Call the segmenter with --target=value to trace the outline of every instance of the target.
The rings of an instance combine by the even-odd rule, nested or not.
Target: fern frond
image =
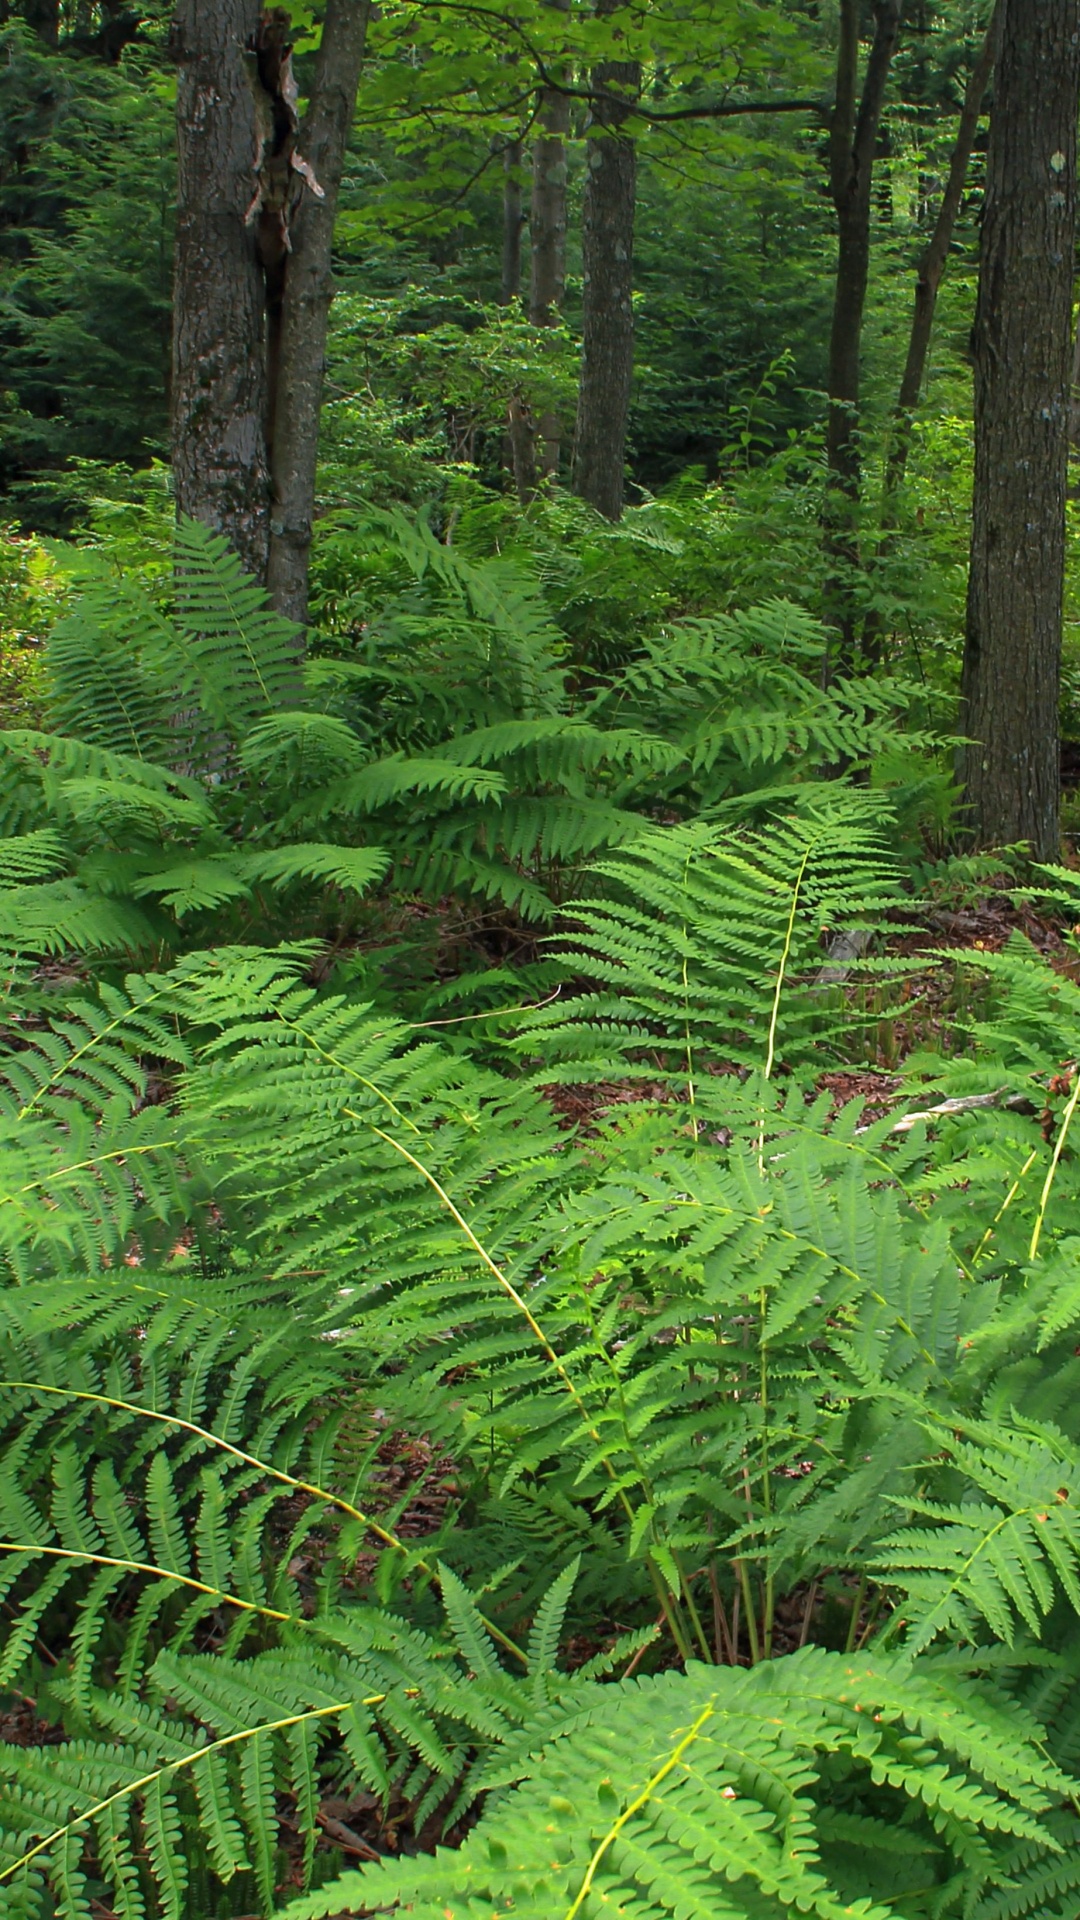
[[[900,1809],[911,1801],[924,1812],[916,1834],[927,1848],[963,1859],[968,1843],[978,1843],[988,1879],[1009,1834],[1054,1848],[1045,1820],[1061,1778],[1024,1735],[1013,1736],[1004,1775],[989,1782],[979,1769],[985,1751],[976,1714],[965,1714],[950,1678],[887,1656],[851,1658],[810,1650],[746,1672],[701,1668],[602,1690],[586,1715],[573,1711],[529,1760],[527,1777],[508,1795],[499,1796],[457,1854],[441,1850],[432,1861],[384,1862],[347,1875],[286,1909],[288,1920],[315,1920],[356,1906],[408,1911],[421,1920],[439,1920],[454,1899],[511,1907],[526,1920],[550,1920],[620,1903],[653,1920],[678,1912],[748,1917],[797,1910],[837,1920],[844,1909],[823,1872],[820,1821],[841,1778],[848,1796],[870,1795],[872,1779]],[[856,1908],[868,1920],[886,1919],[868,1886]],[[863,1867],[870,1881],[872,1852]]]

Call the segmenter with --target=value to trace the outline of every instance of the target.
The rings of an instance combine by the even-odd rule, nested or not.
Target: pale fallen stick
[[[908,1131],[920,1122],[960,1112],[983,1108],[992,1108],[1003,1104],[1007,1109],[1033,1112],[1037,1111],[1027,1094],[1009,1094],[1005,1087],[994,1092],[951,1098],[929,1108],[904,1115],[894,1122],[891,1131]],[[856,1128],[856,1134],[865,1133],[874,1123]]]

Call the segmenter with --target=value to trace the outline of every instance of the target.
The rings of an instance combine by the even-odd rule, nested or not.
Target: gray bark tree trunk
[[[179,0],[171,39],[179,67],[177,122],[179,173],[173,333],[173,463],[178,513],[200,519],[231,541],[247,571],[267,586],[276,607],[303,628],[307,619],[308,570],[328,313],[332,294],[331,253],[334,219],[365,42],[370,0],[327,0],[308,113],[298,126],[287,13],[252,0]]]
[[[534,326],[550,325],[562,310],[565,292],[565,262],[567,223],[567,165],[566,142],[570,125],[570,100],[565,94],[545,89],[539,117],[541,131],[533,146],[530,209],[531,272],[530,277],[529,317]]]
[[[505,307],[513,305],[520,295],[523,216],[521,180],[523,157],[523,141],[515,140],[508,144],[503,155],[503,225],[501,271],[500,304]]]
[[[594,70],[592,119],[595,129],[586,142],[586,173],[582,213],[583,337],[573,476],[574,491],[611,521],[618,521],[623,510],[625,450],[634,354],[633,261],[636,185],[636,150],[634,140],[623,131],[641,85],[641,67],[634,61],[606,61]],[[612,0],[597,0],[599,13],[613,11]]]
[[[530,275],[529,320],[537,327],[555,324],[564,305],[567,220],[567,138],[570,127],[570,99],[554,89],[544,90],[539,117],[541,131],[534,144],[530,212],[531,271]],[[556,412],[548,410],[541,414],[537,431],[540,473],[548,478],[558,475],[561,453],[562,429]],[[568,0],[552,0],[564,10]]]
[[[991,121],[976,315],[972,341],[975,375],[975,473],[971,557],[959,729],[971,743],[960,751],[960,771],[974,840],[985,847],[1026,840],[1036,858],[1056,859],[1059,848],[1059,701],[1076,205],[1077,120],[1080,103],[1080,0],[1008,0]]]
[[[269,469],[266,439],[265,291],[255,235],[246,220],[253,193],[256,140],[255,104],[244,55],[260,24],[258,0],[180,0],[171,35],[177,63],[178,192],[175,259],[172,395],[174,480],[178,514],[197,518],[230,540],[250,574],[265,579],[269,545]]]
[[[902,0],[874,0],[875,30],[860,100],[858,86],[860,0],[841,0],[836,90],[829,145],[830,189],[837,216],[839,244],[829,351],[827,453],[830,495],[826,511],[826,545],[835,569],[829,592],[831,624],[838,629],[840,660],[850,666],[854,647],[853,578],[859,564],[858,517],[861,471],[858,428],[862,330],[869,270],[873,164],[889,73],[899,33]]]
[[[270,426],[271,504],[267,585],[276,609],[302,627],[307,624],[310,547],[313,527],[318,434],[323,392],[329,311],[333,295],[332,240],[345,157],[366,43],[371,0],[327,0],[309,108],[299,131],[297,149],[321,189],[321,198],[296,172],[288,223],[291,251],[286,258],[277,367],[273,371],[274,412]]]

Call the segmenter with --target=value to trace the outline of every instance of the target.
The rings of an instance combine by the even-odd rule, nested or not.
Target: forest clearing
[[[1080,337],[1076,292],[1080,0],[47,0],[0,2],[0,1920],[1080,1920]]]

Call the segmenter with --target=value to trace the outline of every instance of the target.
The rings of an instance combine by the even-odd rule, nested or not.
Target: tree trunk
[[[636,143],[623,132],[641,84],[641,65],[632,61],[608,61],[597,67],[592,74],[594,131],[586,142],[586,174],[582,212],[583,340],[574,461],[574,491],[607,518],[617,522],[623,509],[625,449],[634,352],[633,263],[636,174]],[[598,13],[612,12],[615,0],[598,0]]]
[[[850,666],[853,652],[852,577],[859,563],[857,522],[861,471],[858,436],[860,388],[861,340],[869,267],[873,164],[889,72],[899,33],[902,0],[874,0],[875,33],[857,110],[860,0],[841,0],[836,89],[829,145],[830,189],[837,215],[839,243],[829,355],[827,454],[829,497],[826,512],[826,546],[836,569],[829,590],[830,620],[840,633],[840,659]]]
[[[60,0],[27,0],[24,9],[24,16],[29,27],[51,48],[56,49],[59,43],[60,17]]]
[[[278,362],[271,372],[275,404],[270,428],[272,500],[267,584],[276,609],[302,627],[307,624],[309,560],[313,526],[318,433],[323,391],[329,309],[333,295],[332,242],[339,193],[366,42],[371,0],[327,0],[309,107],[297,138],[288,226],[291,249],[286,258]]]
[[[510,452],[510,461],[519,502],[524,508],[535,498],[537,487],[535,452],[536,435],[532,417],[520,393],[511,397],[508,408],[507,434]]]
[[[570,99],[554,89],[543,91],[539,119],[541,131],[534,145],[530,213],[531,261],[529,319],[534,326],[543,327],[556,324],[564,305],[567,220],[567,138],[570,127]],[[540,473],[547,479],[558,475],[561,454],[562,426],[555,412],[547,409],[540,417],[537,435]],[[569,0],[550,0],[565,11]]]
[[[1036,858],[1056,859],[1059,848],[1059,699],[1076,203],[1077,119],[1080,102],[1080,0],[1008,0],[990,130],[977,307],[972,343],[975,372],[975,484],[967,617],[959,729],[972,743],[961,750],[960,768],[974,840],[985,847],[1026,840]]]
[[[500,304],[505,307],[512,306],[521,294],[521,248],[523,221],[521,178],[524,145],[520,139],[507,144],[503,157],[503,236],[501,270]]]
[[[302,627],[306,622],[317,444],[329,304],[333,224],[366,35],[369,0],[327,0],[310,104],[303,126],[298,126],[288,16],[283,8],[260,8],[259,0],[180,0],[172,39],[180,70],[177,104],[179,175],[173,333],[173,462],[178,513],[198,518],[229,538],[248,572],[267,585],[276,608]]]
[[[567,220],[567,166],[566,141],[570,125],[570,100],[565,94],[545,89],[540,110],[541,133],[534,143],[530,208],[531,265],[529,319],[536,326],[552,325],[562,310],[565,292],[565,263]]]
[[[265,579],[269,538],[269,471],[266,441],[265,293],[254,233],[247,220],[255,176],[256,132],[255,101],[244,56],[260,25],[258,0],[179,0],[171,40],[179,68],[177,102],[178,168],[173,351],[173,470],[178,513],[199,519],[231,541],[248,572]]]

